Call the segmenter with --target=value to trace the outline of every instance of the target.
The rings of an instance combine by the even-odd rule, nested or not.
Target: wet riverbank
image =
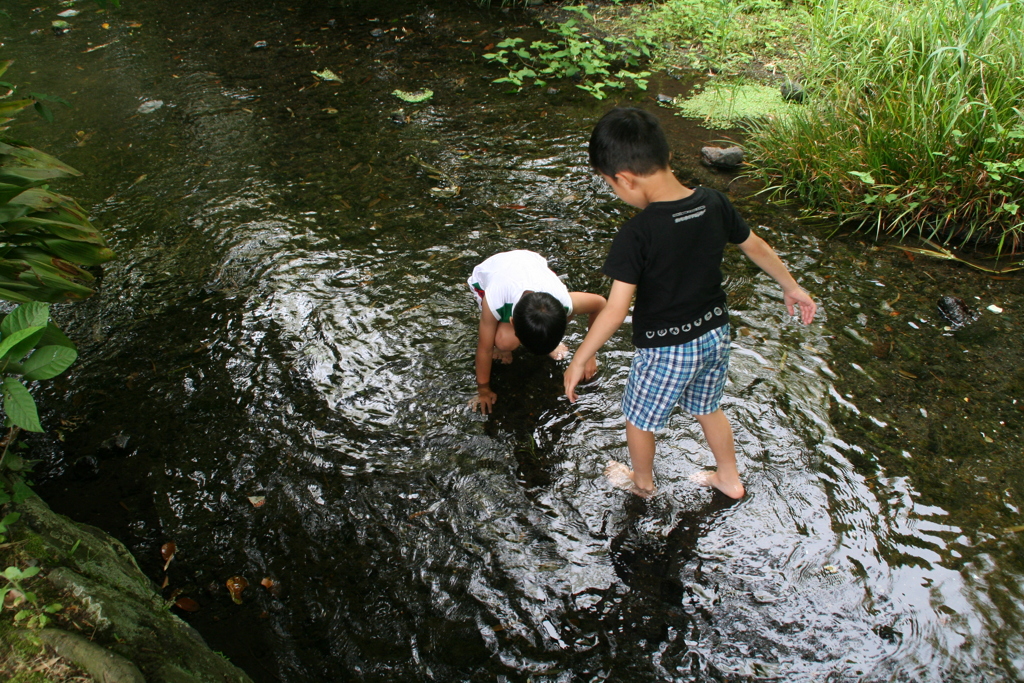
[[[731,190],[739,205],[823,305],[822,322],[807,330],[786,318],[773,283],[732,252],[727,264],[736,338],[726,408],[734,422],[749,498],[731,506],[688,484],[689,474],[712,463],[694,422],[674,417],[657,467],[664,495],[645,505],[607,486],[600,475],[608,458],[626,459],[618,402],[632,350],[624,334],[601,355],[602,372],[575,407],[559,396],[560,367],[523,356],[495,374],[500,406],[490,419],[469,413],[476,312],[463,283],[473,265],[497,250],[528,247],[545,254],[576,289],[603,290],[599,269],[611,235],[629,213],[588,170],[584,148],[591,125],[607,107],[573,88],[504,95],[479,54],[529,20],[468,5],[421,6],[224,4],[137,5],[109,15],[85,13],[66,37],[28,33],[50,20],[21,2],[5,38],[13,79],[75,101],[54,126],[24,124],[14,132],[88,174],[61,188],[93,208],[121,258],[106,268],[98,297],[60,310],[60,325],[79,343],[81,362],[47,396],[39,491],[55,509],[121,537],[153,580],[164,578],[159,546],[174,539],[179,553],[167,570],[168,590],[183,588],[202,608],[183,617],[256,680],[736,680],[740,678],[978,680],[1018,676],[1020,552],[1015,496],[1020,494],[1020,279],[1001,280],[793,223],[787,212],[748,197],[754,188],[698,166],[698,147],[717,136],[636,98],[668,124],[679,177]],[[948,334],[934,306],[947,293],[960,296],[983,313],[973,326]],[[248,577],[242,605],[233,604],[223,582],[234,574]],[[432,88],[434,99],[412,106],[391,93]],[[327,67],[344,79],[338,85],[312,76]]]

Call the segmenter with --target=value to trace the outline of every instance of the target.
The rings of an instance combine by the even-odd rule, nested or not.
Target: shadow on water
[[[58,39],[47,30],[56,6],[15,1],[4,41],[13,81],[75,100],[76,108],[51,127],[21,122],[14,132],[88,173],[60,188],[90,204],[118,252],[95,299],[55,311],[82,351],[79,365],[47,393],[39,491],[55,509],[121,537],[158,584],[165,579],[159,545],[174,539],[179,552],[167,571],[168,586],[200,602],[200,612],[180,615],[258,681],[413,680],[517,681],[986,680],[1019,678],[1024,670],[1020,582],[1021,408],[1020,280],[994,281],[847,238],[826,240],[751,196],[746,182],[710,172],[696,162],[698,146],[722,136],[658,110],[669,131],[680,178],[726,189],[822,304],[821,322],[805,329],[785,316],[776,285],[733,251],[726,260],[735,338],[726,401],[749,496],[733,505],[688,480],[713,462],[696,422],[676,414],[659,442],[657,498],[645,503],[609,486],[601,474],[609,459],[626,460],[620,400],[633,348],[621,334],[600,353],[601,370],[573,406],[561,397],[560,365],[522,355],[495,371],[496,413],[487,417],[470,413],[477,312],[463,282],[475,263],[500,250],[528,247],[544,254],[573,289],[605,291],[599,269],[615,229],[630,214],[588,170],[585,147],[591,125],[608,106],[562,85],[558,92],[501,93],[479,56],[501,37],[531,30],[529,18],[466,4],[205,2],[129,3],[116,14],[79,14],[72,32]],[[944,330],[933,303],[949,293],[1006,310],[957,333]],[[236,574],[249,581],[242,606],[232,603],[223,582]],[[427,87],[435,98],[412,106],[391,94]],[[334,69],[344,83],[319,82],[310,72]],[[672,95],[689,84],[665,79],[657,86]],[[577,321],[568,332],[571,347],[585,334]]]

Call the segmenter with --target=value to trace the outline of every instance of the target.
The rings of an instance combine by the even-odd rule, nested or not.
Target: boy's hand
[[[795,315],[794,304],[799,306],[800,315],[802,323],[806,325],[810,324],[814,318],[817,306],[811,297],[801,288],[797,287],[796,289],[784,292],[784,301],[790,316]]]
[[[574,359],[569,365],[564,374],[564,382],[565,394],[571,403],[575,403],[578,397],[574,389],[584,377],[585,371],[585,367]],[[594,370],[596,373],[596,359],[594,359]]]
[[[469,405],[475,413],[478,408],[482,414],[490,414],[493,406],[496,401],[497,397],[496,393],[491,390],[488,386],[478,387],[478,395],[469,401]]]

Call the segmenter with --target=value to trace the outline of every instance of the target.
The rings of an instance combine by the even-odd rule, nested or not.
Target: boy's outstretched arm
[[[751,232],[748,238],[738,245],[745,255],[765,272],[778,282],[783,291],[785,304],[790,315],[794,315],[794,303],[798,306],[803,324],[807,325],[811,323],[815,315],[817,306],[808,294],[801,288],[775,252],[762,238]]]
[[[592,329],[597,318],[606,305],[607,301],[603,296],[597,294],[582,292],[570,292],[570,297],[572,301],[574,315],[588,315],[588,330]],[[587,362],[584,367],[583,379],[588,380],[596,374],[597,368],[596,352]]]
[[[636,284],[630,284],[615,280],[606,304],[591,325],[586,337],[575,354],[564,375],[565,394],[572,403],[578,399],[574,389],[584,376],[584,370],[587,364],[619,328],[628,314],[636,288]]]
[[[489,308],[485,296],[482,302],[479,326],[478,341],[475,359],[475,367],[478,395],[469,401],[471,408],[475,411],[479,407],[481,413],[489,415],[497,397],[490,387],[490,379],[496,333],[499,323]]]

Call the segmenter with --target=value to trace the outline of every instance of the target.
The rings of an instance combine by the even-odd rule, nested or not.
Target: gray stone
[[[744,162],[744,151],[738,146],[734,146],[725,148],[706,146],[701,149],[702,162],[709,166],[726,170],[734,170],[740,167]]]

